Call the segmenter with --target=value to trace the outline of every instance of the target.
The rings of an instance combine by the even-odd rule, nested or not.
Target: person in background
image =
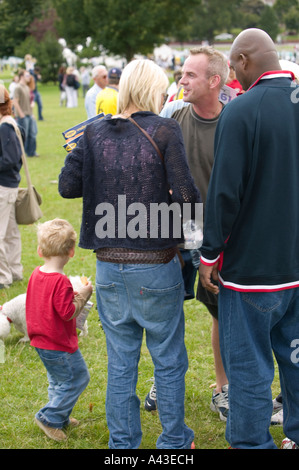
[[[105,115],[110,114],[114,115],[117,111],[118,90],[119,86],[119,82],[121,75],[121,70],[117,68],[111,68],[108,73],[108,85],[102,90],[98,94],[96,98],[96,114],[104,113]]]
[[[1,215],[0,234],[0,289],[7,288],[15,281],[22,280],[23,274],[23,268],[21,262],[21,238],[15,215],[15,204],[18,193],[18,187],[21,179],[20,172],[22,165],[22,155],[21,146],[14,127],[16,124],[11,116],[12,112],[12,103],[8,92],[4,86],[0,84],[0,211]]]
[[[108,354],[108,379],[106,399],[106,416],[110,435],[108,444],[110,449],[137,449],[141,443],[140,401],[136,393],[139,361],[144,330],[146,334],[148,348],[154,364],[157,393],[157,402],[162,431],[155,445],[160,449],[191,449],[195,432],[184,423],[185,375],[189,365],[184,339],[184,286],[180,263],[177,253],[177,244],[182,242],[181,219],[177,213],[178,232],[174,234],[171,211],[162,217],[154,217],[156,204],[168,206],[175,202],[182,212],[185,203],[192,209],[201,202],[200,195],[191,176],[187,162],[180,127],[176,121],[158,116],[165,101],[166,91],[169,83],[165,73],[153,60],[132,60],[123,70],[119,86],[118,114],[114,116],[109,115],[89,125],[75,148],[68,155],[59,177],[59,193],[66,198],[83,197],[83,211],[81,228],[80,247],[96,251],[96,297],[101,323],[104,329]],[[136,226],[131,214],[136,202],[143,215]],[[106,224],[101,216],[107,209],[110,215],[108,227],[112,232],[107,234],[104,228]],[[126,201],[124,206],[118,195],[125,195]],[[149,137],[145,136],[138,126],[147,132]],[[168,235],[163,231],[169,226]]]
[[[167,103],[173,101],[176,94],[178,90],[179,84],[179,82],[182,77],[182,72],[181,68],[176,70],[175,70],[173,74],[174,80],[170,86],[167,91],[168,96]]]
[[[214,140],[216,128],[222,111],[223,105],[219,98],[220,90],[227,80],[228,72],[227,60],[223,54],[210,46],[203,46],[196,48],[192,48],[183,66],[180,83],[183,99],[173,101],[166,105],[161,112],[161,116],[174,118],[180,125],[184,140],[189,168],[205,204],[209,182],[214,161]],[[216,384],[213,390],[210,406],[211,410],[218,413],[221,420],[226,421],[229,412],[228,391],[229,387],[220,352],[218,316],[218,296],[208,292],[198,282],[196,298],[206,306],[212,318],[212,326],[211,339],[214,357]],[[199,261],[199,253],[194,250],[181,250],[184,261],[183,275],[185,283],[185,299],[194,298],[194,288]],[[155,410],[155,390],[153,385],[145,400],[145,408],[149,411]]]
[[[232,448],[245,449],[275,449],[276,447],[269,429],[273,407],[271,387],[275,371],[273,357],[274,352],[279,369],[282,398],[285,435],[299,447],[299,366],[297,357],[299,332],[299,148],[298,131],[299,127],[298,86],[294,81],[294,73],[281,70],[275,45],[269,35],[260,29],[251,28],[241,32],[233,42],[230,53],[230,63],[245,92],[227,105],[220,116],[215,137],[215,160],[208,191],[205,216],[205,228],[199,270],[199,279],[205,289],[219,296],[219,325],[221,350],[224,366],[229,382],[229,411],[226,429],[226,438]]]
[[[58,84],[60,92],[60,106],[64,106],[63,105],[64,102],[66,106],[66,94],[65,90],[66,72],[66,68],[65,66],[61,66],[59,69],[58,78]]]
[[[42,109],[43,111],[42,99],[40,93],[38,89],[38,82],[40,82],[42,77],[41,78],[40,67],[36,65],[35,64],[33,72],[31,72],[34,78],[35,82],[35,86],[33,91],[34,101],[37,105],[38,111],[38,120],[42,121],[43,120],[43,116]]]
[[[226,85],[234,89],[239,93],[241,93],[243,92],[242,87],[240,83],[236,78],[236,75],[234,69],[229,64],[229,75],[227,80]]]
[[[31,56],[33,55],[29,54],[26,54],[24,58],[25,67],[26,71],[31,72],[34,70],[35,62],[36,64],[36,59]]]
[[[80,72],[82,88],[83,98],[85,98],[85,96],[90,87],[90,81],[91,79],[89,69],[83,66],[80,68]]]
[[[9,91],[9,95],[11,100],[13,99],[14,91],[17,84],[19,80],[19,78],[18,73],[15,73],[11,82],[8,89]]]
[[[75,73],[75,69],[73,66],[69,66],[66,70],[65,80],[64,84],[66,93],[66,99],[67,103],[66,104],[67,108],[71,108],[79,106],[78,105],[78,88],[80,87],[80,83],[77,74]]]
[[[36,143],[37,127],[35,119],[33,115],[33,109],[31,105],[31,97],[30,90],[28,84],[30,82],[31,76],[29,72],[25,70],[19,70],[19,81],[14,91],[13,102],[14,111],[16,119],[19,126],[24,128],[25,132],[25,150],[27,157],[38,157],[38,154],[36,152]]]
[[[79,397],[87,386],[90,378],[87,367],[78,346],[78,340],[76,326],[76,318],[81,312],[92,293],[92,286],[90,282],[75,293],[70,281],[63,271],[64,267],[75,252],[76,233],[71,225],[65,220],[57,218],[38,225],[38,255],[45,260],[43,265],[35,268],[29,280],[26,297],[26,321],[30,343],[35,349],[46,369],[49,383],[48,393],[49,397],[49,402],[35,414],[35,423],[49,438],[58,441],[64,441],[67,437],[63,429],[69,425],[76,426],[80,423],[74,418],[69,417]]]
[[[98,65],[92,69],[92,77],[94,84],[87,92],[85,98],[85,107],[87,115],[87,120],[95,116],[96,116],[96,98],[99,92],[107,86],[108,82],[108,73],[106,67],[102,65]]]

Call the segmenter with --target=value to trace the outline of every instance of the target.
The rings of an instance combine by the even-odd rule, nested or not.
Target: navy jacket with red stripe
[[[269,291],[295,287],[299,287],[299,89],[293,80],[293,75],[289,72],[276,71],[264,74],[248,91],[228,104],[220,116],[215,137],[215,160],[209,187],[206,206],[201,262],[205,264],[213,264],[220,259],[219,281],[226,287],[242,291]]]

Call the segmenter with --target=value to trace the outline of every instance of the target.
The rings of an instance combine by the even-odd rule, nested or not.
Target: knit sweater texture
[[[156,250],[170,248],[183,241],[183,237],[172,233],[172,218],[170,213],[168,237],[162,235],[163,223],[159,217],[157,235],[152,237],[151,204],[166,204],[177,203],[182,214],[184,210],[184,204],[188,202],[194,212],[194,203],[201,202],[200,195],[192,177],[187,163],[182,134],[179,125],[175,120],[160,117],[150,112],[139,112],[132,115],[133,119],[154,139],[164,157],[164,165],[150,142],[136,126],[128,120],[107,116],[103,119],[88,125],[76,148],[67,156],[59,178],[59,192],[63,198],[83,198],[83,210],[79,246],[93,250],[105,247],[118,247],[142,250]],[[100,214],[98,205],[104,203],[110,204],[116,215],[106,223],[115,230],[115,237],[99,238],[96,233],[96,226],[105,214]],[[141,214],[133,203],[141,203],[146,210],[146,217],[143,221],[146,227],[146,236],[131,237],[127,229],[125,234],[122,226],[120,228],[120,220],[125,216],[126,228]],[[125,201],[126,208],[131,207],[130,214],[119,205],[119,196]],[[171,197],[168,190],[172,191]]]

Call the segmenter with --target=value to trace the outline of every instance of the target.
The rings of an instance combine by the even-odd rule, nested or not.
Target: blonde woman
[[[79,83],[78,78],[75,71],[75,67],[70,66],[66,68],[66,73],[65,90],[66,94],[67,108],[71,108],[79,106],[78,105],[78,91]]]
[[[163,430],[157,440],[157,448],[191,448],[195,433],[184,424],[184,404],[185,374],[189,365],[184,340],[184,314],[183,310],[184,288],[180,264],[177,254],[177,246],[182,240],[181,233],[176,234],[172,225],[174,215],[169,211],[169,217],[153,217],[156,207],[160,204],[167,209],[172,201],[181,209],[185,203],[193,207],[200,200],[200,194],[195,186],[188,167],[180,128],[176,121],[158,116],[165,100],[168,80],[163,70],[150,60],[134,60],[124,68],[119,86],[118,115],[108,116],[88,126],[77,146],[67,157],[59,178],[59,192],[65,198],[83,197],[83,214],[79,246],[96,251],[97,260],[96,285],[97,304],[107,343],[108,359],[108,379],[106,405],[106,415],[110,434],[109,449],[139,448],[141,441],[140,402],[136,394],[139,360],[143,335],[145,330],[149,350],[154,364],[159,416]],[[152,143],[134,123],[131,118],[153,139],[162,154],[163,162]]]

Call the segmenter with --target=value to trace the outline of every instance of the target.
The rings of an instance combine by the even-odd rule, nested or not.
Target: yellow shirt
[[[183,93],[184,89],[181,85],[178,90],[176,96],[175,94],[174,100],[179,100],[183,98]]]
[[[96,114],[104,113],[105,115],[110,114],[115,115],[117,112],[117,105],[118,91],[115,87],[107,86],[97,94],[96,101]]]

